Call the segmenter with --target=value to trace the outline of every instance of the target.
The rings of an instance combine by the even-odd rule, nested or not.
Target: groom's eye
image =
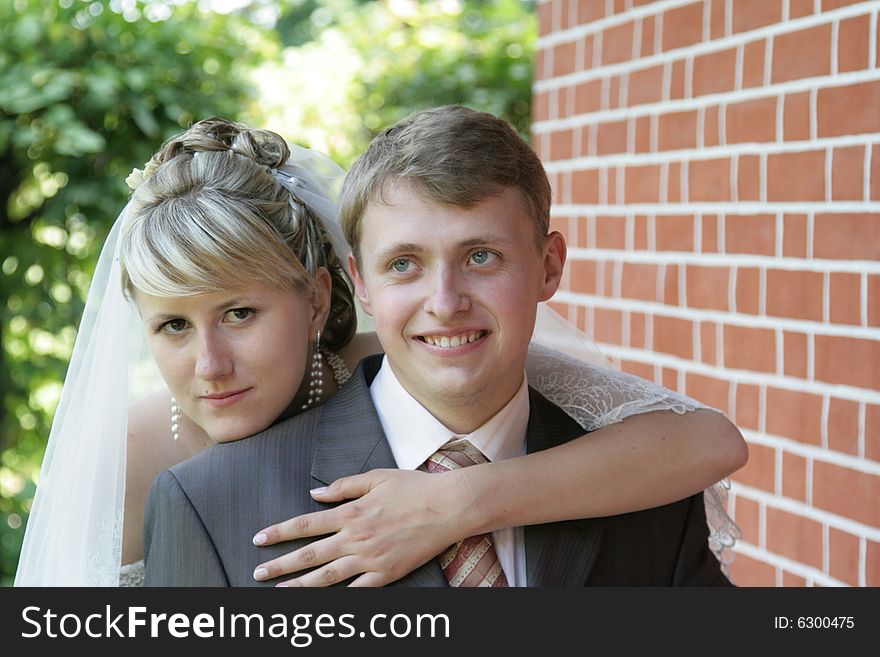
[[[411,262],[409,259],[403,258],[399,258],[392,261],[391,266],[394,271],[400,273],[405,273],[410,268]]]
[[[497,255],[493,252],[485,249],[480,249],[472,252],[470,255],[470,261],[474,264],[480,266],[490,264]]]

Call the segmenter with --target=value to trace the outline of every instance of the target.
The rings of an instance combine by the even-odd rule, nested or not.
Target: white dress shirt
[[[526,454],[525,440],[529,414],[529,396],[525,374],[518,390],[503,408],[479,428],[467,435],[456,434],[448,429],[403,388],[385,357],[383,363],[370,388],[372,398],[398,468],[412,470],[418,469],[437,450],[452,439],[466,438],[490,461],[497,461]],[[523,587],[527,584],[523,527],[501,529],[492,533],[495,548],[509,585]]]

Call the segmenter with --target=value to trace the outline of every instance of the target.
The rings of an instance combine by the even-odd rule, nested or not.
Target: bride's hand
[[[310,572],[278,584],[278,586],[327,586],[355,577],[349,586],[382,586],[403,577],[443,551],[468,533],[465,508],[469,501],[469,492],[459,471],[430,474],[419,471],[383,469],[338,479],[328,487],[312,491],[313,499],[327,503],[350,501],[328,510],[301,515],[262,530],[254,538],[254,544],[266,546],[294,539],[319,536],[324,537],[286,555],[259,565],[253,576],[261,581],[313,568]]]

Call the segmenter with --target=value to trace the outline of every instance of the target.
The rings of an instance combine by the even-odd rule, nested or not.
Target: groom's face
[[[565,256],[565,244],[558,232],[549,235],[539,247],[521,192],[514,187],[470,207],[441,204],[422,198],[404,183],[386,189],[382,202],[371,202],[362,219],[359,267],[349,259],[357,293],[366,311],[374,317],[378,336],[393,369],[404,388],[443,422],[448,408],[473,408],[474,429],[503,407],[522,382],[524,363],[534,326],[537,303],[549,298],[556,290]]]

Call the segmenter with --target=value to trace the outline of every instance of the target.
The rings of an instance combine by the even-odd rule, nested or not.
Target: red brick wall
[[[590,333],[623,368],[686,393],[727,412],[750,443],[750,463],[734,476],[729,510],[744,531],[731,572],[741,586],[880,585],[880,82],[877,2],[819,0],[548,0],[539,5],[540,35],[534,89],[534,141],[554,185],[553,227],[567,236],[571,266],[556,306]]]

